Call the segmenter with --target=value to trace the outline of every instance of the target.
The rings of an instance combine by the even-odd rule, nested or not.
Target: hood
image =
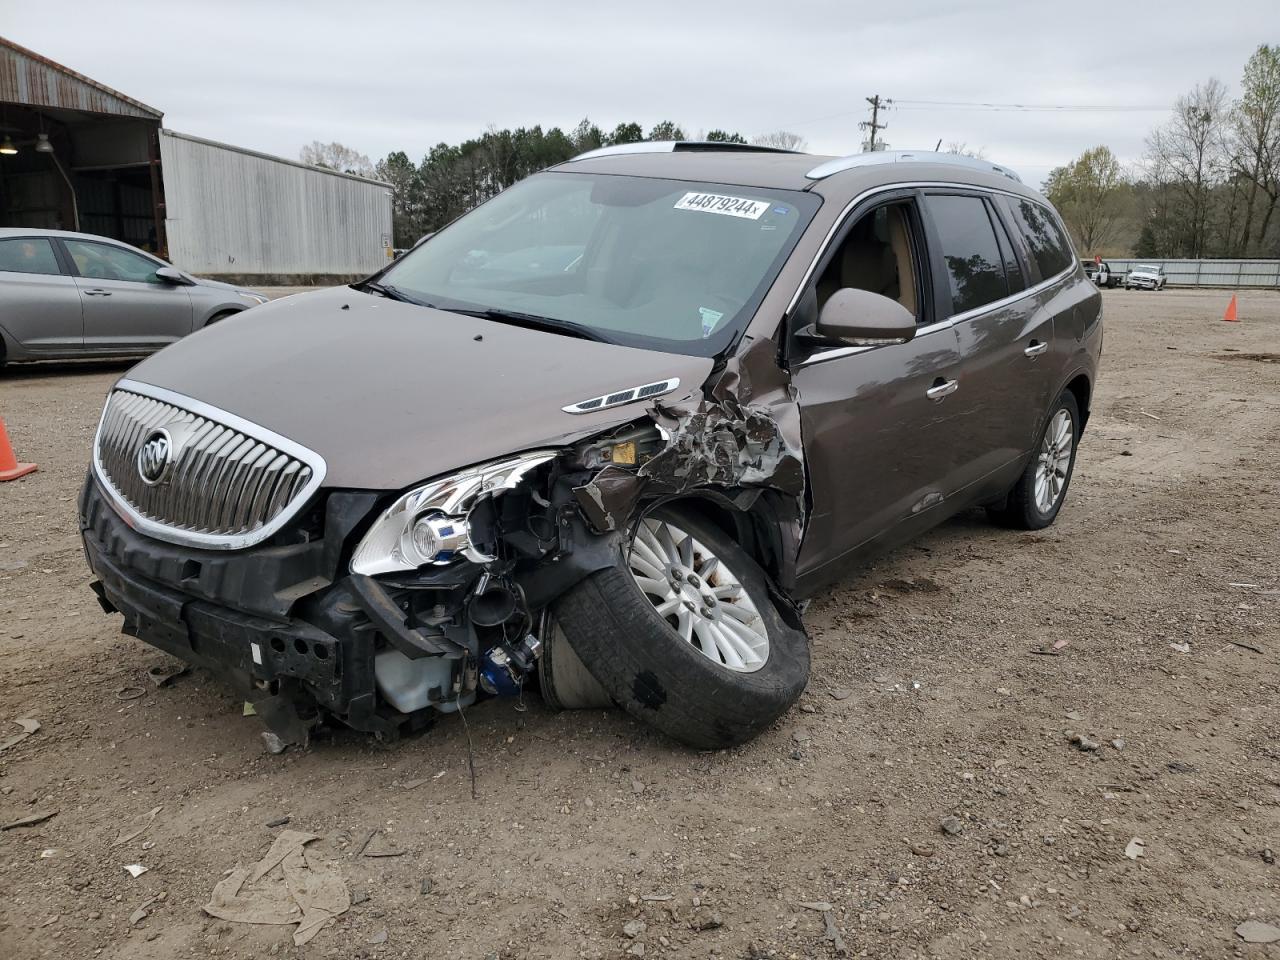
[[[714,365],[711,359],[599,343],[406,304],[342,287],[273,301],[188,336],[137,365],[127,377],[200,400],[272,430],[320,454],[327,463],[326,487],[399,489],[458,468],[529,449],[576,440],[645,414],[644,400],[586,414],[567,414],[562,407],[631,387],[675,377],[681,381],[670,400],[697,393]]]

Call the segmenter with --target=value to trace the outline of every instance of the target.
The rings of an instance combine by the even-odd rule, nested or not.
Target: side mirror
[[[188,278],[180,271],[173,267],[169,266],[162,266],[156,270],[155,276],[163,282],[180,285],[192,285],[192,281]]]
[[[847,342],[903,342],[911,340],[916,333],[916,317],[898,302],[882,295],[856,288],[841,288],[831,295],[822,308],[815,326],[815,332],[822,338]]]

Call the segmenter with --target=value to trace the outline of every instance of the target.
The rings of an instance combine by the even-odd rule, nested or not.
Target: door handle
[[[1034,358],[1046,352],[1049,346],[1047,342],[1041,342],[1036,340],[1032,340],[1029,346],[1024,349],[1024,355],[1030,358]]]
[[[112,292],[99,288],[95,288],[93,289],[85,290],[84,293],[89,296],[110,296]]]
[[[939,402],[956,391],[959,385],[957,380],[947,380],[940,377],[935,381],[933,386],[926,390],[926,396],[935,402]]]

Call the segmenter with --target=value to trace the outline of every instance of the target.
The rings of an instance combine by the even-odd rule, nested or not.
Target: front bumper
[[[95,479],[88,477],[80,497],[80,527],[87,560],[98,580],[92,585],[105,609],[123,614],[123,632],[224,678],[243,698],[258,702],[277,696],[317,705],[356,729],[391,735],[406,719],[378,701],[374,662],[377,651],[394,646],[412,657],[442,656],[462,664],[468,654],[467,627],[426,632],[414,628],[392,593],[377,581],[345,574],[343,544],[357,524],[373,510],[377,497],[363,493],[330,493],[323,507],[323,538],[280,537],[257,548],[232,553],[200,550],[167,544],[136,533],[112,507]]]

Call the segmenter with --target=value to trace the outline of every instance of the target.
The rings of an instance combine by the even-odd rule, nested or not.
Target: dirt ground
[[[129,637],[94,602],[76,533],[75,501],[104,394],[123,366],[96,364],[12,370],[0,377],[0,409],[20,456],[40,463],[34,476],[0,487],[0,742],[31,717],[41,729],[0,754],[0,824],[55,810],[52,820],[0,833],[0,957],[305,957],[309,958],[830,957],[840,948],[865,957],[1280,957],[1280,946],[1248,945],[1233,932],[1246,919],[1280,923],[1280,637],[1280,294],[1243,293],[1238,324],[1221,323],[1226,292],[1107,292],[1104,368],[1068,502],[1055,527],[1033,535],[992,529],[978,512],[959,517],[816,599],[806,616],[814,648],[812,683],[801,702],[764,736],[739,750],[703,755],[675,747],[619,712],[551,714],[539,701],[490,700],[467,711],[479,783],[471,799],[465,728],[456,716],[391,747],[345,732],[279,757],[263,753],[259,724],[209,675],[196,672],[156,689],[145,674],[166,657]],[[315,833],[359,902],[302,948],[293,946],[289,927],[225,923],[200,911],[227,870],[259,860],[281,828],[266,825],[288,815],[290,828]],[[142,814],[160,807],[145,833],[121,843]],[[149,868],[135,880],[123,865]]]

